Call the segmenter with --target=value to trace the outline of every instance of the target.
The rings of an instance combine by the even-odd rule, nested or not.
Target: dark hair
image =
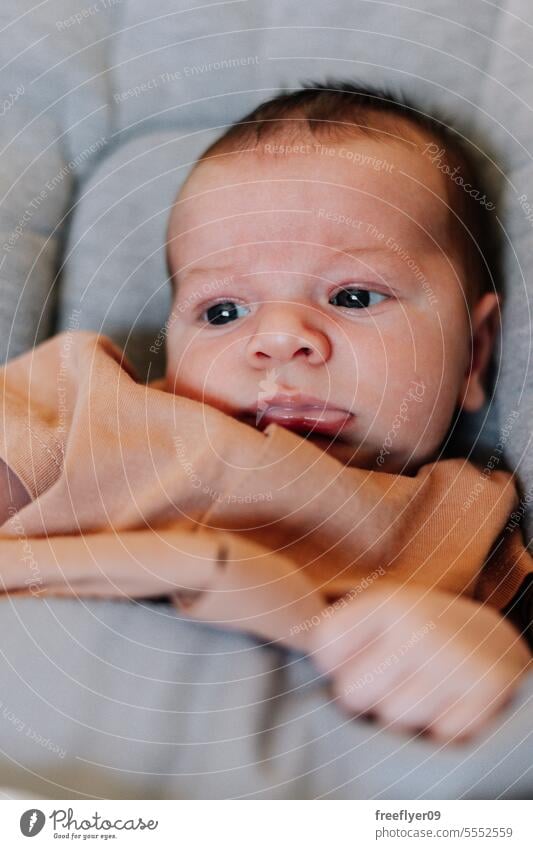
[[[323,83],[308,82],[293,92],[283,92],[261,104],[235,123],[203,153],[199,161],[216,155],[253,149],[259,141],[278,132],[300,134],[303,125],[315,135],[337,139],[353,133],[383,137],[384,132],[399,129],[405,135],[406,128],[412,127],[439,144],[443,168],[450,177],[446,181],[453,237],[457,241],[466,276],[466,297],[474,301],[486,292],[498,290],[496,225],[494,212],[495,206],[483,190],[480,170],[473,147],[443,119],[423,111],[403,95],[396,96],[390,91],[341,80],[328,80]]]

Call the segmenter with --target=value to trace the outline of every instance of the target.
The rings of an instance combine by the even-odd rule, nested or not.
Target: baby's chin
[[[311,443],[324,452],[338,460],[344,465],[349,466],[355,466],[363,468],[371,468],[370,461],[367,457],[366,462],[370,465],[365,465],[365,460],[360,449],[346,440],[329,435],[312,432],[302,432],[289,428],[294,435]]]
[[[354,444],[341,439],[334,439],[326,435],[310,433],[306,435],[296,433],[329,455],[335,458],[344,465],[370,471],[376,471],[411,476],[416,474],[419,464],[410,465],[405,459],[396,457],[385,466],[378,463],[379,452],[367,445]]]
[[[321,435],[310,435],[302,438],[304,438],[311,442],[326,453],[338,460],[347,466],[354,466],[364,468],[357,459],[358,451],[357,447],[345,442],[334,440],[330,437]]]

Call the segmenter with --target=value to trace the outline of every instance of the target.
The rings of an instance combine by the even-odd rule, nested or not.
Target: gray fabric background
[[[162,356],[150,357],[148,349],[165,320],[170,300],[162,247],[168,209],[192,161],[220,129],[281,87],[330,75],[389,84],[447,112],[453,124],[479,147],[489,182],[501,198],[507,304],[494,402],[478,417],[465,422],[465,439],[497,446],[500,427],[512,410],[519,413],[505,445],[505,459],[519,474],[526,495],[533,483],[533,455],[529,448],[533,396],[529,363],[532,232],[522,195],[533,205],[531,102],[533,98],[533,9],[527,0],[408,0],[336,0],[330,3],[239,0],[207,6],[194,0],[120,0],[106,4],[81,0],[5,0],[0,10],[2,57],[0,124],[0,359],[14,356],[61,329],[78,326],[104,331],[125,348],[143,376],[163,373]],[[349,720],[330,702],[324,682],[315,681],[311,661],[256,644],[253,640],[177,620],[169,606],[10,600],[2,602],[0,679],[2,692],[0,781],[62,798],[76,793],[101,796],[329,798],[531,795],[529,720],[526,709],[532,685],[528,681],[494,736],[458,752],[445,751]],[[65,750],[64,758],[26,733],[28,728]],[[528,540],[533,530],[533,511],[526,511]],[[230,59],[239,67],[206,67]]]
[[[0,638],[2,649],[0,712],[0,784],[48,798],[244,798],[248,799],[455,798],[530,798],[533,785],[530,737],[533,678],[525,682],[513,703],[498,722],[468,746],[443,748],[353,720],[338,710],[308,658],[235,634],[178,620],[167,606],[27,600],[1,603]]]

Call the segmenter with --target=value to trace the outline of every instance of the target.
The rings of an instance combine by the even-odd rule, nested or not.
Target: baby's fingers
[[[510,699],[510,690],[494,691],[487,687],[479,687],[474,695],[469,696],[461,692],[456,694],[448,710],[444,711],[432,722],[428,724],[427,731],[436,739],[443,742],[461,742],[478,734],[487,726],[492,719]]]
[[[401,682],[396,689],[385,697],[379,706],[378,717],[385,725],[404,730],[417,731],[424,730],[448,711],[454,703],[454,696],[449,687],[444,685],[442,680],[431,679],[415,671],[410,678]]]
[[[333,689],[341,705],[355,713],[365,712],[371,710],[379,713],[383,699],[400,687],[405,673],[405,666],[403,659],[399,658],[387,648],[383,640],[378,638],[373,645],[360,650],[359,656],[352,661],[348,661],[333,672]]]

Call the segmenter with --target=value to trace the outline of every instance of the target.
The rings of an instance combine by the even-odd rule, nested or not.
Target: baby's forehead
[[[389,237],[410,240],[414,234],[434,242],[436,247],[443,249],[448,233],[450,212],[447,188],[442,174],[424,151],[427,139],[402,139],[361,135],[331,142],[307,135],[300,138],[266,137],[253,150],[222,153],[202,161],[194,168],[177,200],[170,224],[170,238],[182,235],[189,239],[218,241],[239,238],[239,234],[286,233],[289,237],[299,230],[318,231],[345,239],[342,231],[359,226],[355,222],[362,222],[379,231],[384,239]]]

